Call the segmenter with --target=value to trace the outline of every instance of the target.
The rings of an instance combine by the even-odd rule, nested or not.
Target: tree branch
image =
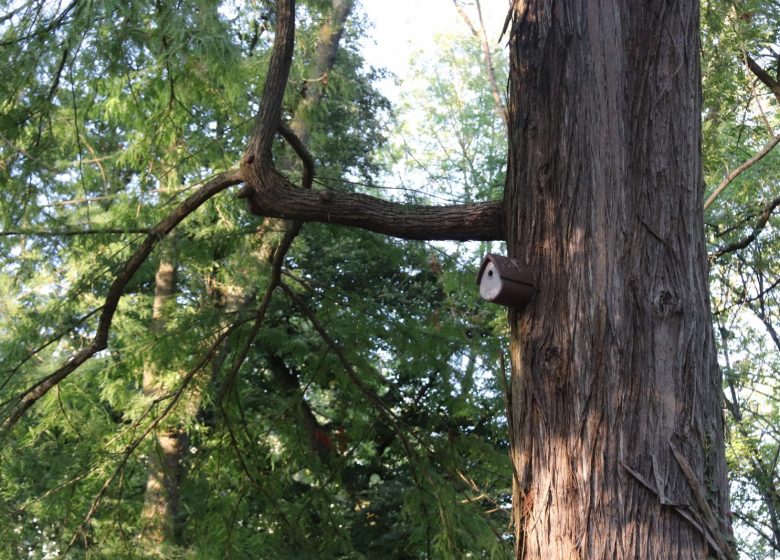
[[[756,155],[744,162],[733,171],[726,176],[705,201],[704,206],[705,211],[710,207],[715,200],[735,179],[762,159],[780,142],[780,133],[771,139]]]
[[[279,126],[282,108],[282,102],[291,67],[294,45],[295,19],[295,0],[277,0],[277,26],[267,75],[254,130],[242,162],[242,166],[253,168],[258,171],[262,167],[271,165],[271,148],[274,135]]]
[[[250,211],[257,215],[305,222],[312,221],[352,226],[406,239],[429,240],[502,240],[502,202],[434,207],[399,204],[356,193],[315,192],[296,187],[275,169],[271,154],[273,134],[279,130],[304,162],[305,168],[310,157],[303,144],[281,124],[281,105],[292,59],[295,27],[295,0],[277,0],[277,29],[267,78],[255,129],[241,164],[241,174],[246,186],[238,195],[248,199]],[[304,172],[304,186],[308,185],[308,171]]]
[[[767,86],[774,95],[776,99],[780,102],[780,83],[776,80],[749,55],[745,54],[746,63],[751,71],[763,84]]]
[[[343,350],[327,332],[308,305],[284,282],[280,282],[279,286],[309,321],[312,326],[326,344],[336,355],[350,380],[373,405],[391,426],[400,439],[409,458],[413,459],[416,455],[405,432],[399,424],[399,419],[387,406],[381,398],[367,385],[361,379],[352,365],[347,358]]]
[[[509,124],[506,106],[501,96],[497,81],[491,52],[482,16],[480,0],[476,0],[476,5],[480,26],[480,31],[478,31],[465,10],[458,0],[453,0],[453,3],[460,16],[469,28],[472,34],[480,43],[493,97],[495,104],[496,110],[505,125]]]
[[[107,347],[109,331],[119,301],[125,288],[136,272],[149,256],[157,242],[166,236],[184,219],[210,198],[229,187],[241,182],[240,173],[236,170],[230,170],[215,176],[185,200],[172,212],[152,229],[146,238],[121,268],[108,291],[95,335],[91,343],[73,356],[57,370],[14,398],[17,403],[0,425],[0,435],[11,429],[26,411],[52,388],[64,379],[95,354]]]
[[[194,367],[189,370],[176,390],[166,395],[154,399],[143,415],[133,425],[133,430],[139,426],[142,419],[155,407],[161,402],[170,399],[170,401],[163,410],[146,428],[143,433],[124,448],[117,466],[109,477],[104,482],[95,498],[86,516],[73,535],[63,554],[67,554],[75,543],[80,533],[91,521],[107,491],[118,475],[122,472],[133,453],[146,438],[168,415],[172,411],[195,376],[213,359],[222,343],[240,323],[237,323],[222,332]]]
[[[733,515],[744,523],[770,544],[775,550],[780,551],[780,541],[775,540],[772,536],[767,533],[758,525],[760,522],[747,515],[743,514],[738,511],[734,511]]]
[[[274,252],[271,273],[262,301],[255,314],[255,321],[246,341],[236,356],[216,399],[220,405],[233,385],[238,374],[240,368],[246,359],[253,343],[258,335],[271,301],[273,293],[280,284],[282,267],[287,253],[299,231],[301,225],[293,223],[286,232],[281,242]]]
[[[750,234],[739,240],[720,247],[712,254],[710,258],[716,258],[728,253],[745,248],[754,241],[765,227],[774,210],[780,205],[780,196],[766,203],[763,209],[756,224],[754,225]]]
[[[780,134],[773,137],[756,155],[744,162],[726,177],[718,186],[707,199],[704,205],[705,212],[723,190],[729,186],[733,180],[762,159],[780,142]],[[764,69],[748,54],[744,53],[745,62],[752,73],[763,83],[769,88],[780,103],[780,83],[776,80]]]
[[[239,196],[247,197],[251,213],[262,216],[352,226],[399,238],[415,240],[504,240],[502,224],[503,220],[502,201],[442,206],[427,206],[396,203],[357,193],[304,190],[296,187],[274,170],[265,170],[264,185],[258,190],[243,189]]]
[[[280,122],[278,130],[287,143],[291,146],[301,160],[304,168],[303,175],[301,180],[303,189],[311,189],[314,176],[314,160],[303,142],[296,134],[293,129],[289,127],[284,123]]]
[[[19,236],[44,237],[63,237],[89,235],[100,235],[104,234],[108,235],[141,234],[151,234],[151,228],[109,228],[107,229],[94,229],[84,230],[78,229],[58,230],[46,231],[48,230],[25,229],[4,231],[0,231],[0,237]]]

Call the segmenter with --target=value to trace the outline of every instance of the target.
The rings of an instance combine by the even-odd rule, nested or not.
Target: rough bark
[[[522,314],[512,313],[512,379],[511,436],[515,475],[514,510],[518,558],[561,559],[694,559],[735,557],[730,545],[720,377],[711,330],[701,190],[698,1],[648,1],[639,6],[627,0],[571,2],[515,1],[510,42],[509,166],[504,211],[509,254],[532,267],[538,286],[538,296]]]
[[[253,190],[245,189],[242,194],[248,198],[250,210],[257,215],[303,221],[312,221],[356,227],[400,238],[416,240],[503,240],[502,225],[502,205],[499,201],[445,206],[423,206],[395,203],[356,193],[336,193],[328,191],[308,191],[296,187],[272,168],[265,167],[257,172],[246,172],[247,184],[256,186]]]

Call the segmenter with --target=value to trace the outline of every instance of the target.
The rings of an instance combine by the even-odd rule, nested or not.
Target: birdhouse
[[[527,305],[534,293],[534,287],[530,270],[513,259],[496,254],[488,253],[485,257],[480,268],[477,278],[481,297],[490,302],[516,309],[521,310]]]

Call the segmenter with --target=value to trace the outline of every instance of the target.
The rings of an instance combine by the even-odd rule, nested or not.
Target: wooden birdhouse
[[[477,278],[481,297],[487,301],[522,311],[529,302],[535,291],[530,270],[512,259],[496,254],[488,253],[485,257],[480,268]]]

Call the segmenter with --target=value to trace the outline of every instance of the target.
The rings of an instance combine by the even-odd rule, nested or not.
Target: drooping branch
[[[25,229],[0,231],[0,237],[20,236],[41,237],[67,237],[78,236],[103,235],[150,234],[151,228],[108,228],[106,229],[78,229],[56,230]]]
[[[122,472],[131,456],[146,438],[170,413],[180,400],[185,391],[198,373],[202,371],[205,367],[215,356],[224,341],[240,324],[240,322],[231,326],[218,335],[216,340],[193,368],[188,371],[175,391],[155,398],[146,410],[130,429],[134,432],[140,426],[140,422],[158,405],[167,400],[169,401],[162,411],[154,418],[141,434],[123,449],[120,459],[111,475],[106,479],[95,497],[87,514],[82,522],[76,530],[64,552],[65,555],[74,545],[79,535],[92,520],[108,490],[111,485]]]
[[[259,333],[269,307],[273,293],[280,284],[282,269],[285,257],[297,235],[300,225],[294,223],[286,232],[278,247],[274,251],[270,278],[262,300],[255,314],[254,322],[246,341],[234,358],[231,368],[226,377],[216,399],[220,405],[235,383],[239,370],[245,361],[253,344]]]
[[[362,380],[353,366],[347,358],[345,353],[339,345],[327,332],[314,313],[302,299],[284,282],[280,282],[279,286],[293,303],[308,320],[323,341],[336,355],[351,382],[357,387],[364,396],[377,410],[393,429],[400,439],[409,459],[413,459],[416,454],[405,431],[400,424],[398,416],[385,404],[381,397]]]
[[[237,170],[231,170],[216,175],[185,200],[165,218],[152,229],[146,238],[126,262],[117,274],[106,296],[95,335],[90,344],[75,354],[57,370],[14,398],[11,411],[0,425],[0,434],[8,431],[33,404],[90,358],[98,352],[107,348],[108,337],[112,321],[120,299],[126,287],[138,269],[146,260],[157,243],[174,229],[179,223],[212,197],[227,188],[241,182],[241,176]]]

